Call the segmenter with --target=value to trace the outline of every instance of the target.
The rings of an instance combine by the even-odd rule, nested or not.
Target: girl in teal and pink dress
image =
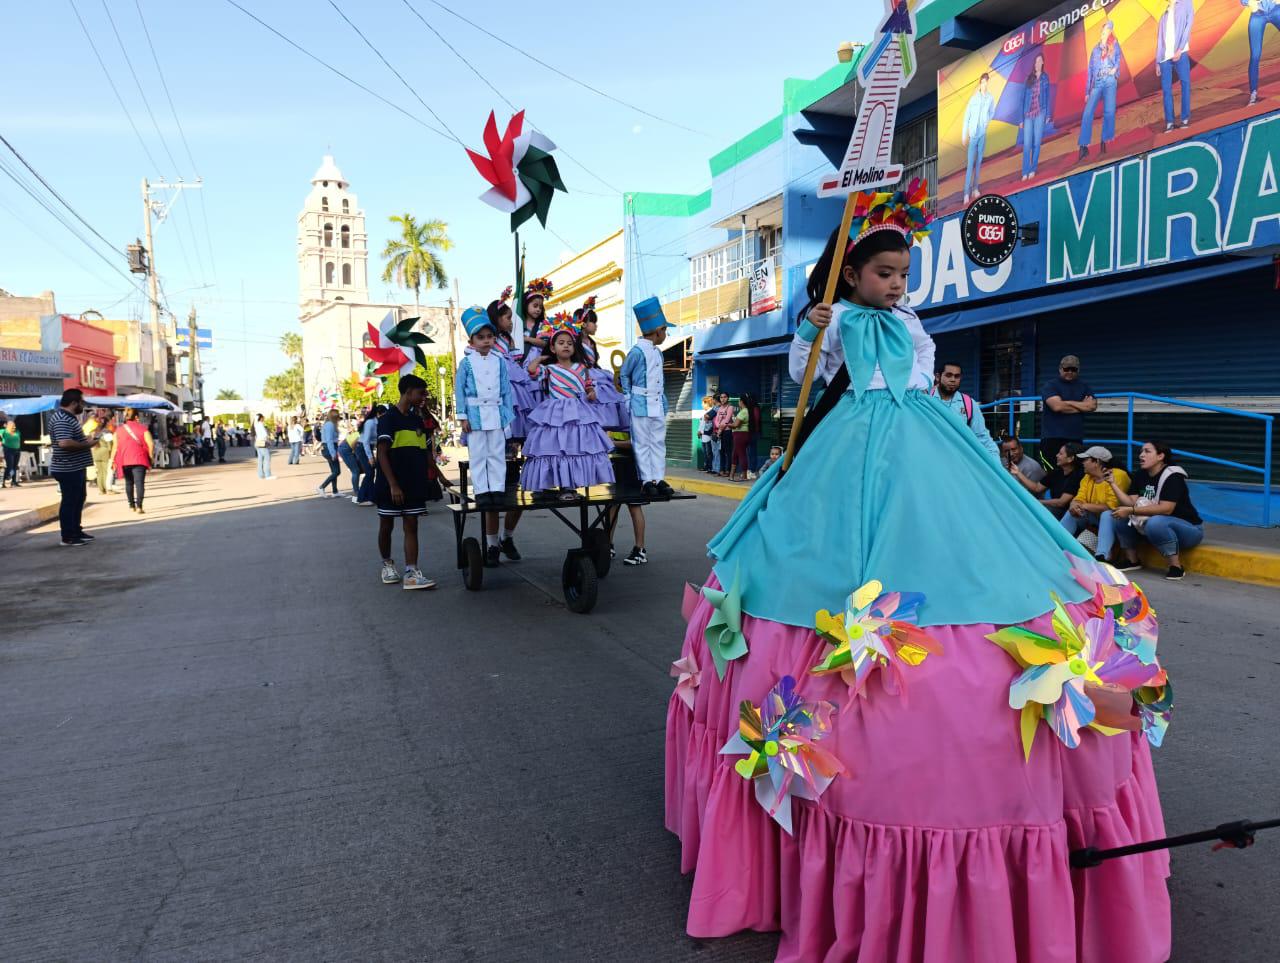
[[[922,183],[903,192],[860,195],[850,236],[832,238],[811,276],[810,300],[791,346],[791,376],[799,382],[811,353],[826,390],[802,428],[804,440],[787,472],[772,464],[709,546],[714,568],[704,588],[686,593],[687,630],[668,711],[666,745],[666,824],[681,840],[682,870],[694,874],[687,929],[695,937],[723,936],[742,929],[781,930],[779,961],[935,961],[985,963],[1156,962],[1169,958],[1168,855],[1158,851],[1073,871],[1068,854],[1075,848],[1120,846],[1164,835],[1149,746],[1162,740],[1172,697],[1155,652],[1156,620],[1140,591],[1119,572],[1090,558],[928,390],[932,383],[934,346],[914,313],[903,305],[913,238],[927,232]],[[838,304],[820,304],[823,282],[833,261],[840,265]]]

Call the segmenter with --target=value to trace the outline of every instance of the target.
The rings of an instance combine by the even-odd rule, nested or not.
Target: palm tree
[[[296,332],[287,332],[281,336],[279,344],[281,351],[291,360],[296,361],[301,359],[303,352],[303,343],[302,336]]]
[[[419,224],[411,214],[392,216],[388,219],[400,227],[402,237],[389,240],[382,253],[386,265],[381,277],[384,282],[395,281],[407,289],[413,289],[415,297],[415,309],[419,310],[419,292],[423,285],[444,289],[447,284],[447,276],[443,265],[436,253],[452,249],[452,243],[447,234],[447,224],[440,220],[431,220]]]
[[[217,391],[217,400],[242,400],[242,396],[234,389],[224,388]]]

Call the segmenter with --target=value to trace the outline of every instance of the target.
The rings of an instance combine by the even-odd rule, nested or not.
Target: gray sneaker
[[[435,581],[429,578],[416,569],[411,569],[407,568],[404,573],[402,588],[406,590],[423,589],[433,589],[436,585]]]
[[[397,584],[401,582],[402,578],[394,563],[388,562],[384,562],[382,566],[381,575],[381,581],[385,584]]]

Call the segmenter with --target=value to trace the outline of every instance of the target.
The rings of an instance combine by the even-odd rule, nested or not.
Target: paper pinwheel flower
[[[734,577],[727,591],[704,586],[701,590],[702,595],[716,609],[704,631],[704,638],[711,655],[718,677],[724,679],[728,663],[748,654],[747,640],[742,630],[743,619],[739,570],[735,567]]]
[[[388,313],[377,329],[370,322],[367,327],[370,344],[362,348],[362,353],[376,365],[372,373],[380,376],[398,372],[403,375],[411,372],[416,364],[426,365],[426,357],[420,345],[432,343],[428,336],[412,329],[419,318],[407,318],[397,323],[392,312]]]
[[[867,191],[857,193],[849,236],[851,245],[877,230],[892,229],[902,233],[910,244],[914,240],[921,240],[931,232],[932,216],[925,207],[928,199],[927,182],[913,177],[905,190],[889,191]]]
[[[1150,744],[1154,747],[1160,747],[1170,722],[1173,702],[1173,691],[1171,683],[1166,677],[1160,684],[1152,684],[1138,688],[1133,694],[1134,701],[1137,707],[1143,730]]]
[[[534,215],[545,228],[550,203],[556,190],[568,193],[551,152],[556,149],[554,143],[525,123],[524,110],[512,116],[503,135],[499,136],[495,116],[492,111],[485,127],[483,138],[487,156],[467,148],[467,153],[480,174],[492,187],[480,197],[486,203],[510,215],[512,232]]]
[[[765,810],[788,834],[792,833],[792,796],[816,801],[836,776],[847,771],[839,759],[815,744],[831,730],[831,715],[837,707],[829,701],[806,702],[795,692],[796,684],[794,677],[784,676],[768,694],[760,708],[746,700],[740,704],[739,729],[720,750],[720,754],[748,756],[734,763],[736,772],[753,783],[756,799]]]
[[[584,302],[580,309],[583,314],[589,311],[594,311],[597,301],[597,296],[591,294]]]
[[[1114,615],[1108,610],[1102,619],[1091,618],[1082,625],[1075,624],[1059,598],[1053,595],[1052,638],[1019,626],[1008,627],[985,636],[1005,650],[1024,670],[1010,685],[1009,705],[1021,711],[1020,726],[1025,759],[1029,757],[1039,719],[1043,718],[1066,747],[1075,749],[1079,744],[1079,729],[1093,724],[1099,712],[1085,685],[1090,684],[1106,691],[1131,690],[1144,684],[1160,671],[1158,666],[1147,666],[1114,643]],[[1101,722],[1096,728],[1113,734],[1119,727]]]
[[[694,709],[695,691],[700,684],[700,669],[694,656],[690,654],[673,662],[669,674],[676,679],[675,693],[690,709]]]
[[[527,299],[534,296],[545,298],[550,297],[554,290],[554,286],[553,282],[546,278],[541,277],[532,279],[526,286],[524,297]]]
[[[1072,573],[1077,582],[1093,594],[1099,617],[1108,609],[1116,616],[1115,642],[1123,649],[1136,655],[1146,665],[1154,664],[1158,637],[1158,620],[1141,588],[1113,566],[1090,559],[1086,560],[1064,552],[1072,567]]]
[[[820,664],[810,670],[814,675],[839,672],[853,694],[866,695],[866,684],[875,668],[882,668],[881,683],[889,694],[905,694],[905,667],[919,665],[930,653],[942,655],[942,646],[915,623],[925,598],[921,593],[884,592],[880,581],[871,580],[849,596],[845,613],[833,615],[824,609],[816,615],[816,631],[826,641],[835,647]]]

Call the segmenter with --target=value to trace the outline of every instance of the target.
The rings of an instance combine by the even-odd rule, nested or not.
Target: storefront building
[[[1260,412],[1280,412],[1280,340],[1273,329],[1280,318],[1280,112],[1280,50],[1273,35],[1261,50],[1252,49],[1249,7],[1200,7],[1186,24],[1187,53],[1167,52],[1163,6],[1123,0],[1066,3],[935,0],[917,5],[916,74],[903,93],[893,154],[911,176],[928,177],[937,219],[932,234],[914,251],[909,300],[937,342],[938,356],[964,365],[964,389],[984,402],[1037,393],[1066,353],[1082,358],[1082,378],[1098,392],[1139,392]],[[630,302],[656,292],[669,307],[708,290],[696,273],[706,258],[741,243],[743,253],[712,269],[711,281],[737,285],[774,238],[779,310],[753,314],[743,299],[677,313],[694,345],[688,397],[695,404],[709,387],[756,392],[773,416],[773,437],[786,437],[798,390],[785,371],[785,355],[810,269],[839,214],[840,201],[816,199],[816,182],[836,168],[848,142],[857,101],[851,67],[842,64],[812,82],[786,81],[782,114],[711,160],[712,186],[703,196],[628,194],[626,204]],[[1168,437],[1179,448],[1261,466],[1262,423],[1135,401],[1137,432]],[[1002,193],[1017,211],[1021,238],[1008,261],[982,268],[964,254],[962,220],[967,201],[981,193]],[[1090,436],[1124,439],[1128,401],[1105,401],[1086,425]],[[1257,482],[1259,477],[1211,464],[1191,463],[1195,477]],[[752,214],[776,208],[782,213],[777,234],[756,230]],[[1033,406],[1025,404],[1018,428],[1029,438],[1037,433]],[[1185,127],[1180,79],[1185,68],[1191,81]],[[1161,74],[1171,77],[1167,114]],[[992,429],[1008,423],[992,415]]]
[[[61,354],[54,352],[46,352],[0,346],[0,398],[12,398],[31,397],[60,393],[63,389],[65,373]]]
[[[63,367],[67,374],[62,389],[79,388],[87,395],[116,395],[116,368],[117,360],[114,349],[112,332],[67,315],[54,315],[42,319],[41,335],[44,348],[47,352],[61,351]]]

